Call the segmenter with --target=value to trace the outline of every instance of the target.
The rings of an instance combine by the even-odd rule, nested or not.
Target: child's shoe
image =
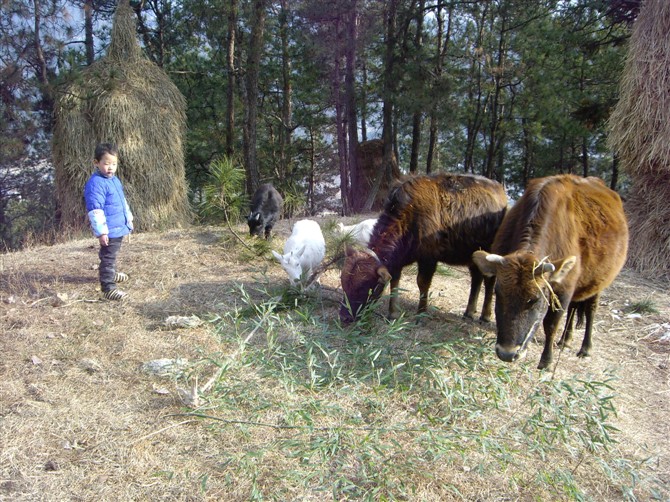
[[[123,301],[128,295],[129,294],[119,289],[113,289],[103,293],[103,298],[107,299],[108,300],[119,301]]]
[[[129,277],[126,273],[120,272],[116,272],[115,275],[114,281],[115,283],[119,283],[127,281],[129,278]]]

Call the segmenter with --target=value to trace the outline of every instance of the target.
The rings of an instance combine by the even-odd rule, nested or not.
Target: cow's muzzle
[[[526,354],[526,349],[520,346],[518,346],[511,348],[506,348],[497,343],[495,349],[497,357],[503,361],[508,362],[515,362],[519,360],[524,358]]]

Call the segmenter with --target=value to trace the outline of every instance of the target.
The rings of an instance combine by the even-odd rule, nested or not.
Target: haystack
[[[380,211],[383,207],[388,191],[395,181],[399,179],[401,175],[395,155],[393,155],[391,169],[390,168],[391,177],[387,178],[387,171],[383,163],[383,149],[384,145],[381,139],[363,141],[358,146],[356,152],[357,156],[358,176],[352,182],[352,188],[354,192],[354,211],[361,211],[372,191],[377,190],[370,211]]]
[[[626,63],[620,86],[620,99],[610,119],[609,146],[618,153],[622,168],[632,179],[632,188],[625,205],[629,221],[631,240],[629,248],[628,264],[647,276],[670,278],[670,172],[670,68],[670,39],[667,35],[670,31],[670,3],[665,0],[648,0],[643,3],[638,17],[633,27]]]
[[[87,226],[86,213],[82,198],[84,185],[93,170],[93,155],[96,144],[103,142],[116,142],[119,147],[119,165],[117,174],[123,183],[129,203],[135,216],[135,230],[143,230],[181,225],[190,219],[184,164],[183,147],[186,119],[186,107],[185,98],[162,70],[143,56],[136,38],[136,26],[133,12],[127,0],[121,0],[115,14],[111,41],[107,54],[82,72],[81,78],[71,84],[60,95],[55,108],[56,125],[54,130],[53,151],[60,222],[62,227],[78,229]]]

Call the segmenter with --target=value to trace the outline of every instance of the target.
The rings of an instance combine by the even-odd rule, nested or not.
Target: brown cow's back
[[[621,269],[626,259],[628,236],[628,231],[622,203],[618,194],[606,187],[601,179],[593,177],[583,178],[572,175],[560,175],[532,180],[523,196],[509,211],[502,223],[492,246],[492,252],[503,255],[518,251],[530,251],[540,259],[547,257],[552,260],[571,255],[577,256],[577,263],[572,273],[575,277],[573,300],[578,301],[587,298],[609,286]]]
[[[342,269],[341,280],[345,296],[339,317],[346,322],[352,321],[369,301],[380,296],[387,281],[396,293],[403,266],[418,262],[417,284],[420,292],[419,312],[425,312],[429,287],[438,262],[454,265],[468,265],[471,273],[471,289],[465,316],[474,317],[478,295],[483,279],[481,272],[472,264],[472,253],[479,249],[489,249],[507,207],[507,197],[503,187],[499,183],[480,176],[442,173],[434,175],[409,177],[397,184],[388,195],[383,212],[378,219],[369,242],[369,251],[349,249]],[[485,299],[481,317],[485,321],[491,320],[492,280],[485,283]],[[388,305],[391,318],[396,315],[396,294],[392,294]]]
[[[384,264],[393,268],[402,267],[417,260],[419,256],[433,257],[437,260],[454,265],[470,264],[473,250],[490,248],[507,206],[507,197],[502,186],[498,183],[482,176],[440,173],[432,176],[419,176],[407,178],[397,185],[389,194],[384,209],[370,239],[369,248],[376,252]]]
[[[600,292],[612,283],[625,262],[628,242],[628,229],[620,197],[597,178],[582,178],[572,175],[560,175],[533,180],[521,198],[507,213],[493,242],[491,254],[481,251],[475,252],[473,259],[484,275],[496,277],[496,311],[497,334],[496,353],[503,360],[510,362],[520,359],[539,325],[543,325],[546,337],[539,367],[544,369],[551,363],[553,355],[553,340],[559,322],[564,313],[568,312],[564,334],[560,344],[566,345],[572,337],[572,322],[575,315],[586,318],[585,336],[578,357],[589,355],[593,322]]]

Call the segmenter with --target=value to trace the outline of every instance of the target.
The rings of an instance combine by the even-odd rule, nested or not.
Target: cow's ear
[[[560,284],[575,266],[577,260],[577,256],[570,256],[558,261],[552,262],[556,270],[549,276],[549,281],[552,285],[556,284]]]
[[[261,220],[261,215],[260,213],[256,213],[254,216],[254,220],[258,222],[262,221]]]
[[[345,255],[348,257],[355,255],[357,252],[357,250],[352,246],[347,244],[346,246],[345,244]]]
[[[378,281],[380,284],[384,284],[388,283],[391,279],[391,275],[385,265],[381,266],[377,268]]]
[[[284,261],[284,259],[282,255],[277,252],[273,250],[272,249],[272,253],[275,258],[278,262],[283,263]]]
[[[474,263],[485,276],[492,277],[496,275],[497,269],[497,264],[503,263],[504,259],[501,255],[491,254],[481,250],[478,250],[473,253],[472,259]]]

